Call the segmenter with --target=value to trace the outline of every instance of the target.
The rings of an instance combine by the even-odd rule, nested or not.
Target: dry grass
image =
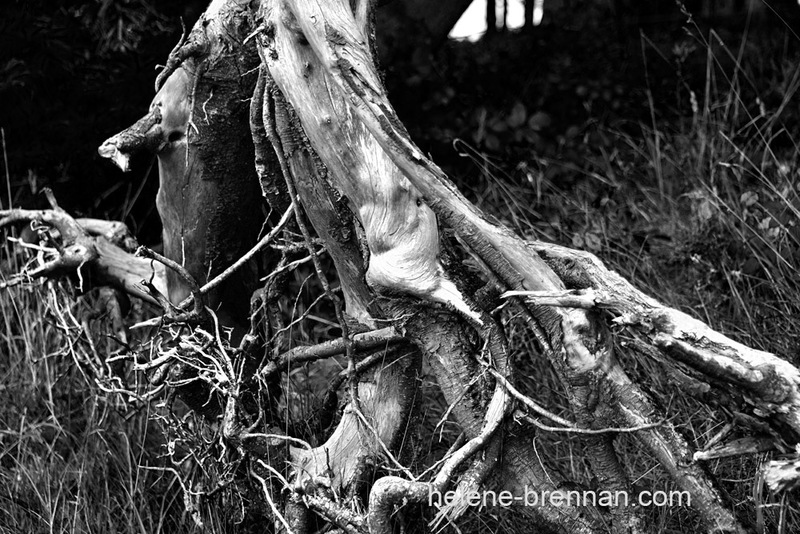
[[[61,533],[116,532],[122,533],[191,532],[194,526],[184,516],[180,492],[176,492],[174,476],[148,467],[164,465],[160,458],[162,434],[150,417],[151,405],[129,405],[124,398],[102,392],[97,371],[104,366],[91,349],[76,319],[88,309],[62,286],[50,283],[39,287],[11,287],[0,292],[0,480],[0,532]],[[6,243],[2,252],[4,273],[17,272],[19,258]]]
[[[460,147],[473,158],[482,176],[471,193],[481,206],[529,238],[542,238],[590,250],[647,292],[743,342],[796,360],[800,346],[798,262],[800,258],[800,197],[795,139],[781,121],[800,83],[795,69],[777,69],[767,83],[782,93],[778,107],[768,110],[749,96],[759,91],[741,48],[732,52],[712,41],[705,44],[707,73],[705,89],[683,103],[692,107],[684,120],[670,123],[586,125],[582,133],[584,159],[579,162],[532,157],[520,162],[497,161],[478,151]],[[134,409],[118,396],[102,392],[96,379],[104,364],[92,351],[74,318],[83,311],[66,290],[53,284],[34,289],[16,287],[0,293],[0,532],[118,532],[122,533],[193,532],[198,529],[186,511],[181,485],[162,459],[164,439],[149,403]],[[790,497],[772,497],[765,492],[756,473],[765,456],[711,462],[707,467],[744,524],[761,532],[792,532],[800,526],[800,510]],[[641,382],[694,446],[701,448],[735,417],[706,399],[695,398],[677,390],[660,363],[623,349],[628,333],[619,332],[619,355],[630,374]],[[559,381],[541,355],[526,328],[511,321],[507,331],[522,382],[534,399],[568,418],[571,412]],[[413,461],[429,465],[459,434],[452,422],[436,427],[447,408],[433,383],[425,382],[426,400]],[[536,450],[548,464],[573,480],[592,483],[578,436],[539,434]],[[313,413],[329,374],[308,366],[295,372],[285,382],[286,398],[297,401],[282,408],[300,422]],[[621,437],[617,445],[637,488],[670,490],[673,485],[651,457],[641,451],[630,437]],[[658,532],[686,532],[697,528],[695,515],[689,509],[650,508],[650,519]],[[464,531],[508,532],[514,529],[503,513],[482,517],[470,512],[462,525]],[[297,325],[294,339],[309,343],[327,336],[324,325],[305,322]],[[212,512],[203,517],[210,532],[238,531],[231,521]],[[193,427],[170,418],[173,432],[188,448]],[[6,245],[2,273],[18,271],[18,257]],[[730,437],[752,431],[735,425]],[[558,181],[547,170],[559,166]],[[292,309],[293,318],[307,310]],[[331,318],[330,310],[314,310]],[[733,57],[732,67],[720,65]],[[570,175],[568,187],[560,180]]]
[[[800,196],[796,133],[786,121],[800,80],[795,61],[777,57],[771,79],[754,81],[753,67],[742,55],[749,42],[732,52],[717,41],[709,42],[698,37],[705,52],[707,82],[703,92],[686,97],[690,111],[682,121],[642,123],[586,124],[579,141],[584,163],[532,157],[516,163],[497,161],[476,150],[460,147],[482,172],[471,193],[483,208],[527,236],[590,250],[646,292],[748,345],[776,353],[800,365],[800,312]],[[669,415],[691,445],[701,450],[728,422],[734,425],[726,440],[757,432],[714,400],[727,392],[716,390],[701,399],[676,388],[662,364],[625,346],[631,335],[618,331],[617,353],[628,371]],[[794,496],[771,496],[758,476],[759,467],[770,455],[711,461],[705,466],[744,525],[758,532],[793,532],[800,527],[800,510]],[[568,418],[571,411],[558,379],[541,356],[524,325],[511,324],[507,333],[520,365],[520,379],[534,399]],[[579,437],[539,434],[540,452],[554,468],[583,484],[591,484]],[[675,489],[672,481],[630,436],[621,436],[616,445],[637,489]],[[697,529],[697,518],[689,508],[649,508],[649,519],[658,532],[685,532]],[[781,93],[776,107],[770,110],[753,97],[768,88]],[[557,166],[560,173],[547,172]]]

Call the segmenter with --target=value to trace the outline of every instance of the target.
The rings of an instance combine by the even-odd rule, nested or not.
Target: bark
[[[444,222],[460,232],[462,238],[499,279],[511,287],[564,288],[554,273],[507,230],[490,224],[411,143],[389,105],[376,74],[365,35],[344,6],[338,12],[327,5],[324,14],[314,2],[292,2],[292,12],[275,18],[287,22],[284,31],[276,24],[274,40],[266,40],[268,66],[296,110],[310,140],[331,172],[332,179],[348,198],[363,224],[371,254],[367,282],[380,294],[408,295],[432,302],[444,303],[461,313],[465,319],[481,325],[480,312],[470,305],[439,263],[437,224],[424,200],[428,200]],[[581,374],[595,370],[603,382],[611,384],[614,374],[624,376],[590,318],[580,310],[559,310],[555,312],[533,310],[546,345],[553,349],[556,368],[561,369],[565,379],[581,380]],[[730,530],[740,530],[731,514],[719,505],[719,497],[701,473],[681,478],[686,489],[697,493],[698,507],[708,523]],[[330,146],[330,139],[343,140],[345,148]],[[334,82],[343,96],[337,97],[330,89]],[[666,462],[681,451],[671,450],[670,458],[661,458]],[[302,74],[295,70],[296,65],[305,65]],[[316,82],[320,64],[323,78]],[[633,385],[625,393],[638,393]],[[327,91],[314,90],[314,83]]]
[[[677,310],[667,307],[638,290],[616,273],[607,269],[600,260],[591,254],[541,242],[533,242],[528,245],[530,249],[538,252],[573,290],[585,290],[580,307],[595,307],[605,310],[612,315],[617,324],[630,326],[645,334],[668,356],[693,368],[710,379],[743,392],[758,414],[778,418],[797,435],[800,431],[800,372],[795,366],[773,354],[744,346],[713,330],[703,323]]]
[[[317,37],[302,27],[305,21],[321,20],[321,12],[304,13],[295,19],[293,12],[281,11],[280,3],[272,15],[276,27],[268,32],[269,38],[261,42],[270,71],[297,113],[306,133],[329,172],[328,176],[347,198],[362,225],[370,255],[366,279],[371,288],[379,294],[390,298],[402,295],[446,305],[475,329],[487,326],[483,312],[467,299],[441,265],[438,227],[433,212],[378,144],[375,138],[353,114],[345,93],[330,91],[334,82],[328,78],[329,65],[321,62],[310,46],[304,44],[305,38],[312,42]],[[436,354],[457,368],[464,366],[464,359],[454,358],[458,350],[442,344],[432,351],[426,343],[426,329],[410,337],[426,352]],[[324,16],[339,23],[352,16],[347,8],[335,12],[328,5]],[[328,29],[335,40],[343,25]],[[473,428],[464,415],[459,419],[466,428]],[[441,341],[452,338],[451,334],[432,337]],[[350,33],[351,38],[367,43],[364,38]],[[369,48],[359,49],[369,57]],[[407,314],[394,313],[396,320]],[[334,138],[343,144],[330,144]]]
[[[104,142],[98,151],[127,171],[131,155],[142,149],[157,153],[160,179],[157,206],[163,225],[164,255],[181,263],[200,285],[215,277],[249,249],[256,241],[263,219],[260,196],[253,167],[254,153],[248,121],[249,107],[247,103],[255,86],[259,61],[255,48],[243,43],[255,28],[250,1],[215,0],[182,43],[173,51],[157,83],[158,91],[147,115],[132,126]],[[208,305],[219,313],[224,322],[241,325],[248,324],[249,299],[257,281],[257,271],[250,266],[240,270],[208,295]],[[176,305],[189,296],[189,288],[176,273],[167,271],[170,301]]]
[[[403,438],[416,401],[416,382],[420,363],[419,352],[407,347],[393,365],[366,373],[359,377],[356,397],[344,408],[341,420],[332,434],[321,446],[312,449],[292,448],[291,455],[294,472],[293,488],[305,494],[313,495],[318,492],[350,495],[386,454],[397,450]],[[326,181],[326,170],[311,151],[294,113],[270,80],[265,79],[264,87],[262,124],[276,151],[278,162],[285,177],[297,191],[305,212],[317,233],[323,240],[336,268],[346,305],[346,319],[359,328],[374,328],[382,322],[384,315],[374,300],[365,282],[364,261],[350,211]],[[343,344],[353,344],[352,339],[346,339]]]

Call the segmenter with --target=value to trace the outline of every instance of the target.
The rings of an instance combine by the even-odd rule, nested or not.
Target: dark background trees
[[[387,82],[402,115],[421,143],[435,142],[443,129],[442,142],[481,134],[479,125],[467,115],[486,106],[498,109],[512,106],[514,97],[528,106],[535,101],[549,117],[548,127],[535,135],[546,143],[591,120],[608,121],[620,116],[635,120],[647,119],[650,105],[643,93],[651,91],[659,113],[687,113],[672,96],[682,97],[680,84],[700,83],[705,63],[694,53],[693,62],[675,65],[668,47],[682,43],[696,47],[684,32],[686,18],[675,1],[587,3],[578,9],[568,3],[548,2],[543,25],[532,36],[516,32],[499,42],[442,45],[447,32],[469,1],[448,2],[449,8],[426,12],[427,2],[397,1],[385,3],[380,31]],[[189,28],[205,7],[203,2],[151,2],[147,0],[66,2],[8,2],[0,6],[2,79],[0,94],[10,170],[18,186],[15,194],[23,195],[51,184],[66,204],[86,213],[123,218],[149,235],[157,236],[158,223],[146,200],[155,194],[155,179],[145,180],[144,171],[124,177],[103,164],[92,148],[119,125],[136,118],[152,97],[152,77],[180,34],[180,17]],[[701,1],[685,3],[702,33],[713,26],[732,51],[748,20],[745,7],[732,3],[730,9]],[[771,2],[750,21],[748,48],[789,35],[797,16],[794,2]],[[797,47],[796,39],[785,37],[784,53],[789,54]],[[640,47],[639,30],[658,47]],[[141,202],[127,203],[143,185]],[[645,64],[651,69],[649,81],[642,76]],[[489,136],[490,150],[495,149],[495,136]],[[717,59],[723,63],[731,60],[723,54]],[[761,65],[762,71],[778,66]]]
[[[41,0],[4,2],[0,8],[0,62],[2,68],[0,121],[5,132],[9,169],[19,203],[34,200],[41,187],[52,185],[65,203],[82,213],[94,213],[101,217],[126,218],[135,227],[152,236],[158,235],[159,223],[151,207],[157,185],[157,175],[146,179],[144,170],[128,177],[109,171],[96,153],[96,146],[107,134],[139,117],[152,98],[155,67],[164,61],[181,32],[181,16],[189,28],[205,8],[206,2],[149,1],[145,0],[65,2]],[[143,187],[143,202],[131,205],[137,191]]]

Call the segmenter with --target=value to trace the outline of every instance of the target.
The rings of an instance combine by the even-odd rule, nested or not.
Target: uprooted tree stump
[[[156,151],[162,179],[158,207],[164,223],[164,256],[145,250],[137,255],[59,210],[2,212],[2,224],[38,221],[42,238],[53,244],[42,263],[23,275],[53,277],[90,268],[94,285],[112,285],[163,307],[165,319],[150,360],[136,364],[155,386],[174,389],[190,408],[202,414],[246,469],[237,471],[279,531],[309,532],[312,513],[346,532],[392,533],[397,510],[431,505],[431,496],[453,491],[435,513],[434,526],[459,519],[480,491],[504,492],[538,527],[557,532],[649,532],[640,506],[583,506],[565,499],[524,500],[531,491],[557,496],[566,482],[551,472],[530,443],[535,431],[579,434],[599,492],[634,492],[629,473],[613,442],[620,433],[630,434],[661,466],[689,500],[707,531],[745,532],[701,465],[700,460],[796,444],[800,433],[800,370],[779,356],[746,347],[642,293],[590,254],[516,236],[468,202],[443,173],[413,143],[392,109],[374,61],[371,2],[335,0],[215,0],[190,34],[175,48],[157,83],[158,94],[146,117],[102,145],[101,152],[125,169],[133,151]],[[620,363],[612,331],[633,332],[642,351],[658,358],[688,383],[738,391],[749,408],[748,416],[770,429],[772,438],[732,444],[698,455]],[[412,472],[403,461],[404,438],[421,402],[419,376],[423,360],[429,365],[462,435],[443,458],[423,472]],[[343,354],[348,367],[332,378],[319,417],[316,447],[298,438],[276,409],[280,375],[298,366]],[[518,390],[499,307],[521,316],[559,378],[573,410],[572,421],[559,416]],[[290,327],[281,309],[290,296],[286,273],[312,265],[322,296],[330,300],[342,337],[315,346],[290,348]],[[776,490],[796,487],[797,467],[789,461],[772,464],[766,478]],[[347,395],[335,428],[325,435],[341,394]],[[266,281],[259,287],[253,258],[258,257]],[[266,217],[273,227],[261,240],[257,236]],[[335,267],[335,277],[326,271],[325,254]],[[260,211],[262,195],[273,215]]]

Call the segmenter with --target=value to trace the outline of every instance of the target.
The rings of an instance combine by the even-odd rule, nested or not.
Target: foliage
[[[137,189],[145,187],[145,195],[154,195],[158,183],[143,171],[124,177],[102,163],[96,152],[96,147],[122,124],[133,122],[148,105],[153,93],[154,66],[163,61],[180,34],[179,16],[183,3],[169,1],[156,3],[148,0],[58,2],[37,0],[3,2],[0,6],[0,99],[4,103],[0,112],[0,125],[4,132],[17,203],[30,205],[37,200],[42,187],[51,186],[65,204],[80,212],[121,219],[134,215],[127,222],[137,230],[148,215],[154,215],[151,204],[133,207]],[[150,237],[159,231],[159,223],[151,218]]]
[[[151,407],[113,392],[114,383],[102,382],[106,349],[117,344],[112,342],[92,346],[87,342],[82,318],[89,310],[84,302],[76,303],[68,289],[51,283],[37,288],[10,287],[0,294],[0,412],[0,532],[108,532],[135,533],[164,531],[190,532],[180,495],[174,491],[176,480],[162,458],[163,439],[152,417]],[[6,246],[2,251],[6,261],[17,261]],[[20,266],[3,264],[3,272]]]

